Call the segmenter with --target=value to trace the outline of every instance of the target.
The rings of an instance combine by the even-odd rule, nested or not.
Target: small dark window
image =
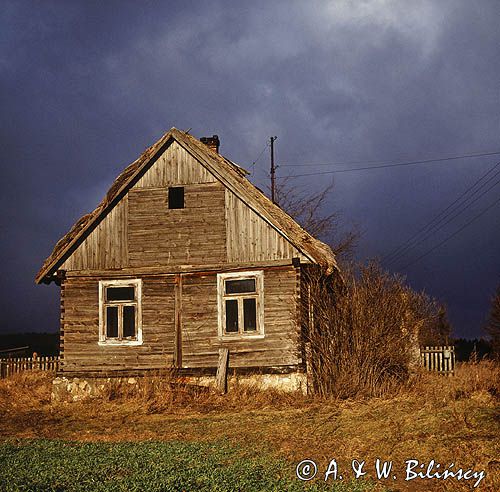
[[[168,205],[169,209],[184,209],[184,187],[168,187]]]
[[[135,290],[134,287],[106,287],[106,295],[107,301],[134,301],[134,294]]]
[[[250,279],[232,280],[225,280],[226,294],[254,293],[256,289],[255,284],[255,278]]]

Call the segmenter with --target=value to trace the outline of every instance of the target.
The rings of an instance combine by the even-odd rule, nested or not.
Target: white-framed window
[[[105,280],[99,281],[99,345],[138,345],[142,344],[142,315],[141,311],[142,283],[141,279],[129,279],[125,280]]]
[[[264,276],[263,271],[249,271],[245,272],[222,273],[217,275],[218,287],[218,311],[219,317],[218,336],[225,339],[242,338],[264,338]]]

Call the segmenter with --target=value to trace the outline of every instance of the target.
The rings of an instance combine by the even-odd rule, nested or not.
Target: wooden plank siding
[[[130,267],[142,267],[162,265],[199,265],[222,262],[226,257],[225,223],[222,211],[224,207],[224,186],[219,183],[185,185],[185,209],[167,209],[168,188],[132,189],[129,193],[129,205],[128,244]]]
[[[233,340],[222,340],[218,338],[217,288],[217,277],[216,273],[206,275],[182,274],[182,322],[181,351],[183,368],[216,367],[220,348],[228,348],[230,352],[230,367],[249,367],[282,366],[300,364],[301,360],[298,354],[298,335],[296,321],[296,294],[299,280],[297,270],[290,266],[264,270],[264,338],[247,340],[237,337]],[[143,345],[137,346],[103,346],[98,344],[99,321],[98,278],[92,279],[73,278],[65,280],[64,352],[63,372],[102,371],[149,369],[167,369],[174,365],[175,341],[175,275],[165,276],[143,277],[142,318]]]
[[[225,195],[225,210],[227,229],[226,228],[227,258],[228,263],[236,263],[271,260],[291,259],[296,256],[307,262],[308,260],[291,243],[231,191],[226,188]]]
[[[298,323],[296,315],[300,294],[299,269],[292,266],[292,258],[300,257],[305,263],[310,261],[271,225],[228,189],[201,164],[174,141],[61,266],[67,272],[62,284],[61,310],[62,372],[73,373],[167,369],[176,362],[181,368],[216,368],[220,348],[229,348],[230,368],[292,366],[303,363],[298,348]],[[264,270],[264,338],[223,340],[218,337],[217,273],[233,269]],[[142,344],[137,346],[99,345],[99,280],[110,280],[120,278],[142,278]],[[168,186],[184,186],[185,209],[168,209]],[[180,335],[180,343],[176,346],[176,330]]]
[[[292,266],[264,270],[264,329],[265,337],[261,339],[246,339],[237,337],[233,340],[219,340],[218,335],[217,290],[217,274],[199,276],[185,275],[183,283],[183,367],[217,367],[219,348],[228,348],[230,352],[230,367],[254,367],[291,365],[300,363],[298,356],[298,334],[296,326],[296,293],[298,278],[295,270]]]
[[[65,284],[64,353],[64,372],[90,370],[94,371],[111,370],[159,369],[171,367],[173,360],[174,334],[174,277],[143,277],[142,318],[143,344],[139,346],[98,346],[99,334],[99,316],[98,279],[68,279]]]
[[[60,268],[69,271],[73,270],[114,269],[129,267],[128,256],[128,236],[127,232],[128,216],[128,199],[126,195],[108,214],[64,263]]]
[[[63,264],[60,269],[67,271],[118,270],[137,267],[188,265],[195,266],[222,263],[238,264],[299,258],[305,262],[309,261],[287,239],[220,182],[185,150],[174,142],[101,222]],[[185,209],[168,209],[168,186],[185,186]]]
[[[134,186],[135,189],[142,188],[164,187],[187,184],[216,183],[217,179],[193,157],[181,147],[178,143],[174,141],[157,160],[154,164]]]

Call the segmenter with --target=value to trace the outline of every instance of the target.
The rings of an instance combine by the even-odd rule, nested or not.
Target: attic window
[[[99,281],[99,345],[142,345],[141,295],[141,280],[137,279],[131,280],[121,280]]]
[[[168,209],[184,209],[184,187],[168,187]]]

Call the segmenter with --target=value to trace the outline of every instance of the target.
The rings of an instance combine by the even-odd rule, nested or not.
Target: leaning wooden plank
[[[217,391],[223,394],[227,393],[227,372],[229,356],[229,349],[225,348],[221,348],[219,351],[219,357],[216,376],[216,383],[215,381]]]

